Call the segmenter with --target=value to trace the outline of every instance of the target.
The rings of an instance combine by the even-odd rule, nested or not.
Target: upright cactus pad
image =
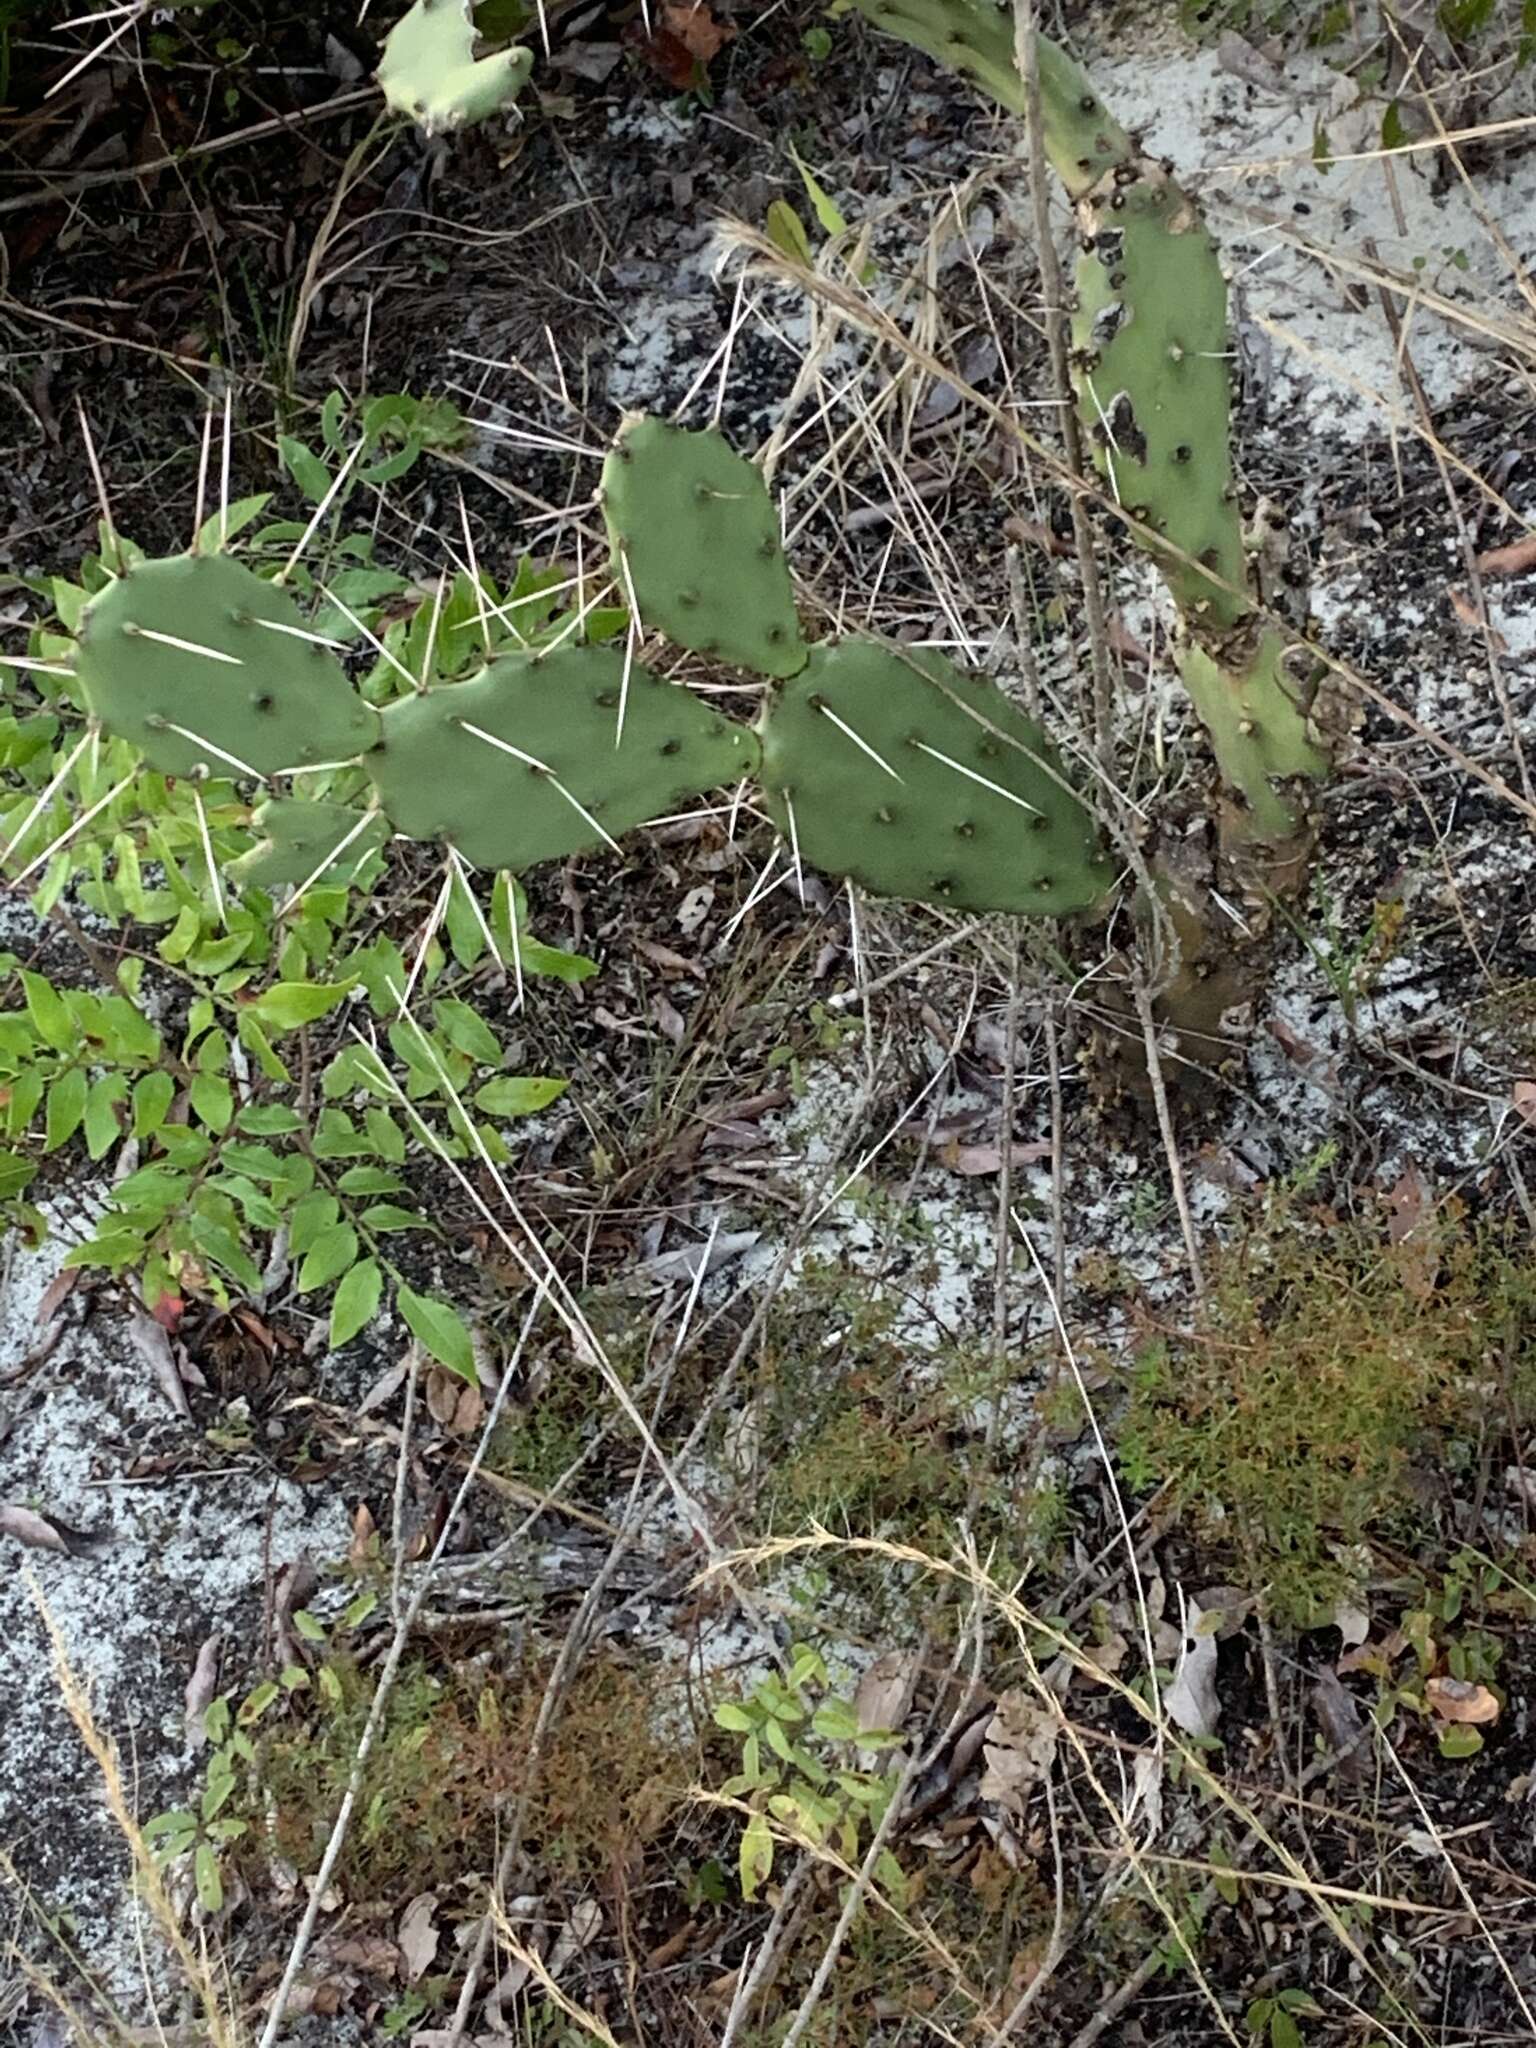
[[[684,688],[663,683],[635,663],[627,675],[622,653],[583,646],[539,656],[506,655],[469,681],[400,700],[383,711],[381,744],[367,760],[383,808],[396,830],[412,838],[446,841],[476,867],[516,871],[611,843],[627,830],[672,811],[698,794],[754,773],[758,751],[753,733],[722,718]]]
[[[1005,108],[1023,117],[1027,112],[1026,89],[1016,63],[1016,31],[1013,5],[993,0],[854,0],[854,4],[880,29],[917,48],[972,81]],[[1036,52],[1041,91],[1041,136],[1047,159],[1074,198],[1090,187],[1111,167],[1135,162],[1136,150],[1123,128],[1114,120],[1080,68],[1047,36],[1036,34]]]
[[[486,120],[518,96],[532,69],[532,52],[523,45],[476,60],[471,0],[417,0],[387,37],[377,75],[387,105],[409,115],[429,134]]]
[[[1247,841],[1277,845],[1292,838],[1302,824],[1298,808],[1278,784],[1326,778],[1330,765],[1327,751],[1315,735],[1285,669],[1288,637],[1268,627],[1260,629],[1251,646],[1235,649],[1233,663],[1223,662],[1196,642],[1185,643],[1178,656],[1181,679],[1209,735],[1224,781],[1240,795],[1244,813],[1240,837]]]
[[[1248,581],[1240,521],[1233,498],[1229,445],[1229,379],[1225,284],[1216,248],[1191,202],[1158,166],[1144,162],[1133,181],[1107,177],[1079,207],[1084,233],[1077,277],[1078,309],[1072,318],[1072,366],[1082,422],[1116,500],[1169,542],[1241,592]],[[1158,562],[1176,603],[1193,625],[1222,630],[1246,613],[1249,604],[1177,557],[1158,550]]]
[[[79,626],[75,676],[85,706],[109,732],[133,742],[153,768],[170,775],[253,773],[258,776],[358,756],[375,742],[378,715],[358,696],[332,654],[312,639],[288,594],[226,554],[188,554],[134,565],[89,602]]]
[[[763,731],[763,784],[773,819],[805,863],[851,878],[875,893],[977,912],[995,910],[1062,916],[1086,908],[1103,896],[1115,873],[1083,805],[1066,784],[1056,755],[1037,726],[1013,707],[989,679],[958,670],[936,652],[897,653],[871,641],[853,640],[814,649],[804,670],[776,695]]]
[[[281,887],[299,887],[311,881],[337,883],[351,880],[365,859],[388,842],[389,828],[386,819],[339,804],[275,798],[257,808],[252,823],[261,836],[259,843],[232,863],[231,873],[238,886],[252,885],[269,890]]]
[[[619,560],[621,596],[630,585],[644,625],[661,630],[680,645],[771,677],[788,677],[803,667],[806,656],[774,507],[758,469],[735,452],[717,430],[689,431],[651,416],[627,420],[608,456],[602,478],[602,504],[612,547]]]

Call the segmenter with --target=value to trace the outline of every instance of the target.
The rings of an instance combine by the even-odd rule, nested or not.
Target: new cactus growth
[[[1144,156],[1106,112],[1086,77],[1044,34],[1035,35],[1045,153],[1077,204],[1080,238],[1070,364],[1080,417],[1097,466],[1159,567],[1181,617],[1180,676],[1210,734],[1222,775],[1239,798],[1225,818],[1229,842],[1276,848],[1305,834],[1304,813],[1278,782],[1323,778],[1331,766],[1327,749],[1308,722],[1308,704],[1286,672],[1284,638],[1265,623],[1254,600],[1231,477],[1226,286],[1216,249],[1194,202],[1163,166]],[[1028,99],[1015,57],[1014,11],[991,0],[852,0],[874,23],[972,78],[1004,106],[1024,115]]]
[[[996,909],[1063,917],[1100,899],[1113,877],[1113,866],[1040,728],[1013,707],[989,679],[957,669],[933,651],[900,652],[857,638],[813,650],[803,671],[776,694],[763,727],[763,786],[771,814],[799,857],[881,894],[973,911]]]
[[[261,836],[257,844],[231,864],[231,873],[238,886],[254,885],[268,890],[284,887],[301,887],[310,882],[341,883],[352,879],[365,859],[388,842],[389,824],[382,816],[339,804],[297,799],[271,799],[257,808],[251,823]]]
[[[476,678],[400,700],[383,711],[381,742],[365,761],[391,825],[409,837],[444,841],[477,867],[516,870],[615,843],[621,833],[669,812],[700,792],[736,781],[755,770],[758,749],[752,732],[719,716],[686,689],[666,684],[613,650],[580,646],[532,656],[504,655]]]
[[[331,653],[309,632],[288,593],[225,554],[189,554],[137,563],[91,600],[81,619],[75,667],[79,695],[106,731],[131,741],[155,769],[173,776],[251,774],[259,777],[356,756],[375,743],[379,717],[357,694]]]
[[[654,417],[626,420],[606,461],[602,481],[603,512],[620,570],[620,593],[636,603],[642,621],[684,647],[775,678],[794,675],[807,659],[775,511],[760,473],[715,430],[689,431]]]
[[[471,0],[417,0],[387,37],[376,77],[389,107],[409,115],[427,134],[455,128],[491,117],[518,95],[532,70],[532,51],[521,45],[477,60]]]

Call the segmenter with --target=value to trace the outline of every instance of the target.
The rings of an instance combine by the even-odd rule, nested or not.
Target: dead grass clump
[[[495,1865],[499,1815],[529,1780],[531,1739],[547,1674],[533,1666],[509,1676],[475,1667],[436,1667],[419,1658],[402,1667],[367,1768],[354,1820],[335,1877],[353,1900],[389,1899],[455,1881]],[[547,1870],[569,1879],[600,1875],[659,1826],[689,1779],[689,1761],[668,1755],[648,1733],[651,1694],[641,1674],[611,1659],[592,1659],[581,1670],[549,1734],[532,1793],[527,1834]],[[304,1875],[316,1869],[347,1782],[376,1683],[375,1673],[340,1655],[327,1666],[336,1676],[309,1713],[271,1728],[259,1744],[251,1791],[255,1807],[270,1820],[272,1845]]]
[[[1447,1212],[1427,1219],[1396,1245],[1370,1226],[1296,1214],[1283,1204],[1213,1262],[1208,1301],[1191,1331],[1153,1337],[1140,1352],[1118,1441],[1123,1465],[1134,1485],[1165,1482],[1205,1536],[1233,1553],[1233,1568],[1266,1597],[1277,1620],[1315,1626],[1359,1576],[1349,1547],[1390,1541],[1417,1556],[1437,1521],[1453,1527],[1458,1503],[1483,1502],[1502,1442],[1518,1434],[1536,1408],[1536,1268],[1527,1242],[1505,1226],[1468,1223]]]

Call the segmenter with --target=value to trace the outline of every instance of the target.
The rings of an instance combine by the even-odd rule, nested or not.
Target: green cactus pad
[[[763,736],[763,789],[776,824],[807,864],[854,879],[873,893],[974,911],[1000,910],[1060,916],[1086,908],[1103,896],[1115,873],[1086,810],[1063,780],[1059,761],[1039,727],[1014,708],[988,678],[961,672],[933,651],[899,654],[872,641],[853,640],[814,649],[802,673],[778,692],[766,717]]]
[[[759,470],[735,452],[717,430],[689,431],[650,416],[627,420],[605,462],[601,498],[612,547],[629,579],[643,622],[685,647],[768,676],[787,677],[803,667],[807,651],[799,626],[777,516]]]
[[[443,840],[479,868],[520,871],[540,862],[598,848],[631,828],[676,810],[697,795],[755,772],[758,750],[753,733],[718,716],[689,691],[660,681],[636,663],[629,672],[622,741],[615,745],[626,659],[611,649],[581,647],[535,656],[507,655],[467,682],[399,700],[382,713],[383,738],[366,763],[394,829],[412,838]],[[493,735],[499,747],[469,728]]]
[[[1155,165],[1144,164],[1137,181],[1120,187],[1109,178],[1080,209],[1086,230],[1077,275],[1078,309],[1072,318],[1073,374],[1085,431],[1118,502],[1191,557],[1242,592],[1248,581],[1240,522],[1233,499],[1229,446],[1229,374],[1225,284],[1215,246],[1188,197]],[[1159,552],[1158,562],[1179,609],[1203,626],[1222,631],[1249,610],[1246,599],[1224,591],[1198,568]]]
[[[533,56],[525,45],[476,60],[471,0],[417,0],[387,37],[376,77],[390,108],[408,114],[429,134],[488,119],[515,98],[531,74]]]
[[[378,715],[359,697],[331,653],[303,636],[306,623],[285,590],[258,577],[228,554],[188,554],[138,563],[89,602],[77,633],[76,681],[85,706],[107,731],[131,741],[160,773],[186,777],[204,772],[226,776],[248,770],[262,776],[317,763],[355,758],[376,741]]]
[[[256,809],[251,823],[262,836],[260,842],[232,863],[230,872],[237,886],[256,886],[267,890],[301,886],[313,880],[334,883],[350,881],[368,856],[382,848],[390,837],[388,821],[340,804],[292,799],[272,799]],[[331,858],[339,847],[343,850],[339,860]]]
[[[1027,91],[1016,63],[1016,32],[1013,6],[992,0],[854,0],[854,4],[880,29],[917,48],[973,82],[1010,112],[1027,115]],[[1109,113],[1081,69],[1049,37],[1036,32],[1036,58],[1041,90],[1041,130],[1046,157],[1072,196],[1079,196],[1115,165],[1133,163],[1137,155],[1129,137]]]
[[[1309,727],[1306,714],[1285,674],[1284,656],[1291,643],[1283,633],[1262,628],[1241,667],[1224,665],[1198,644],[1186,643],[1177,656],[1181,678],[1206,729],[1224,780],[1243,797],[1246,839],[1275,843],[1288,840],[1303,824],[1298,805],[1274,785],[1299,779],[1322,780],[1330,773],[1329,755]]]

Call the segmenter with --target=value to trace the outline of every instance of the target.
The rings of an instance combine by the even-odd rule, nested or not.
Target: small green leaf
[[[797,211],[786,200],[776,199],[768,207],[765,220],[765,228],[768,238],[790,260],[808,269],[813,267],[813,255],[807,230]]]
[[[310,1292],[330,1284],[350,1268],[357,1258],[358,1244],[356,1232],[349,1224],[342,1223],[333,1226],[320,1235],[305,1257],[300,1268],[297,1283],[300,1292]]]
[[[315,504],[321,502],[330,488],[332,479],[328,468],[304,443],[291,436],[284,435],[279,437],[279,451],[284,464],[300,491]]]
[[[372,1232],[383,1233],[405,1229],[420,1229],[428,1227],[424,1219],[416,1212],[393,1203],[382,1203],[369,1206],[362,1214],[362,1221]]]
[[[751,1901],[771,1875],[774,1856],[774,1838],[766,1818],[761,1814],[754,1814],[744,1830],[739,1851],[740,1882],[744,1900]]]
[[[194,545],[195,551],[208,551],[226,544],[258,518],[271,499],[272,493],[259,493],[236,500],[209,517],[203,522]]]
[[[376,1260],[365,1259],[351,1267],[338,1286],[332,1307],[329,1336],[331,1348],[337,1349],[349,1342],[370,1322],[377,1311],[382,1293],[382,1273]]]
[[[217,1856],[212,1846],[207,1843],[198,1843],[194,1859],[195,1887],[198,1904],[206,1914],[213,1915],[223,1910],[224,1894]]]
[[[282,1032],[298,1028],[325,1016],[344,1000],[353,983],[290,982],[277,982],[256,999],[250,1010],[258,1024],[267,1031]]]
[[[337,1185],[342,1193],[360,1195],[385,1195],[399,1192],[403,1184],[398,1176],[387,1172],[378,1167],[365,1165],[349,1169],[340,1176]]]
[[[292,1110],[284,1106],[273,1105],[252,1105],[241,1111],[237,1122],[241,1131],[257,1137],[291,1134],[302,1127],[302,1119]]]
[[[814,176],[791,141],[789,145],[790,152],[819,223],[830,237],[846,232],[848,223],[836,204]]]
[[[297,1632],[304,1640],[318,1644],[327,1641],[327,1631],[325,1627],[313,1613],[306,1609],[294,1610],[293,1620]]]
[[[1442,1729],[1439,1738],[1439,1751],[1442,1757],[1452,1760],[1464,1760],[1478,1754],[1484,1746],[1483,1737],[1478,1727],[1467,1725],[1453,1725]]]
[[[102,1159],[121,1135],[118,1106],[127,1095],[127,1082],[120,1073],[109,1073],[99,1077],[91,1086],[84,1117],[84,1129],[88,1153],[93,1161]]]
[[[402,1283],[398,1291],[398,1305],[402,1316],[413,1334],[434,1359],[472,1384],[479,1384],[472,1341],[467,1328],[454,1309],[434,1298],[423,1296]]]
[[[403,1132],[387,1112],[377,1107],[369,1107],[364,1114],[364,1124],[368,1137],[378,1156],[394,1164],[404,1163],[406,1155],[406,1140]]]
[[[45,1129],[45,1150],[51,1152],[66,1143],[80,1126],[84,1118],[89,1090],[89,1084],[84,1069],[71,1068],[48,1090]]]
[[[0,1150],[0,1201],[13,1200],[23,1192],[34,1176],[37,1169],[31,1161],[13,1152]]]
[[[157,1133],[165,1121],[175,1096],[175,1079],[167,1072],[162,1069],[143,1075],[134,1086],[132,1097],[132,1134],[140,1139]]]
[[[476,1106],[490,1115],[508,1118],[534,1114],[550,1105],[565,1092],[569,1084],[567,1080],[548,1077],[504,1077],[484,1083],[476,1092],[474,1098]]]
[[[725,1701],[714,1708],[713,1717],[718,1726],[730,1731],[746,1734],[752,1732],[755,1724],[751,1715],[739,1705]]]
[[[483,1064],[498,1065],[502,1058],[502,1049],[498,1040],[479,1014],[468,1004],[456,999],[444,998],[433,1004],[434,1020],[448,1042],[467,1057]]]
[[[218,1074],[201,1071],[194,1076],[189,1089],[189,1097],[193,1113],[212,1131],[221,1134],[227,1130],[233,1118],[234,1110],[233,1092],[228,1081]]]
[[[62,997],[44,976],[23,970],[21,977],[25,993],[27,1010],[36,1031],[45,1044],[57,1051],[75,1050],[78,1034],[74,1021]]]

